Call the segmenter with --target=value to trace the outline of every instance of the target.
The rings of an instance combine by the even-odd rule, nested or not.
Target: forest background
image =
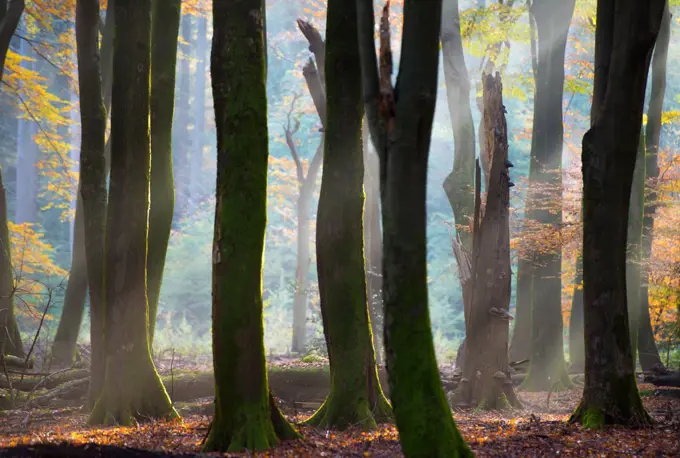
[[[38,348],[51,349],[65,302],[87,300],[86,293],[78,294],[77,270],[85,266],[73,246],[78,237],[75,222],[80,144],[74,25],[75,0],[27,0],[26,10],[8,53],[4,89],[0,94],[0,157],[7,196],[15,280],[16,317],[25,342],[31,341],[40,325]],[[533,114],[532,30],[526,1],[488,2],[477,0],[460,2],[461,28],[472,89],[470,93],[476,130],[481,116],[476,103],[482,70],[492,49],[504,81],[504,100],[507,111],[510,161],[514,164],[511,197],[512,261],[515,274],[519,259],[528,259],[538,252],[562,250],[562,307],[566,343],[573,293],[579,288],[576,268],[580,245],[581,139],[588,127],[592,91],[595,0],[577,0],[567,45],[563,107],[565,132],[561,185],[545,191],[540,205],[562,212],[562,224],[557,231],[525,219]],[[189,0],[183,2],[178,56],[173,140],[176,204],[153,344],[156,354],[167,350],[211,358],[211,270],[216,162],[214,120],[209,70],[211,27],[208,0]],[[291,151],[291,139],[303,170],[307,172],[322,139],[318,118],[302,72],[312,53],[295,20],[308,19],[323,35],[325,3],[319,0],[275,0],[267,2],[268,80],[270,151],[268,218],[263,289],[265,302],[265,347],[269,355],[289,354],[293,340],[293,307],[296,291],[299,168]],[[660,177],[646,184],[656,191],[657,206],[651,259],[642,260],[650,266],[650,316],[663,361],[671,368],[680,368],[680,354],[677,315],[680,302],[680,157],[674,153],[680,144],[680,40],[675,40],[679,23],[676,15],[672,18],[659,158]],[[453,214],[442,185],[452,168],[454,147],[442,65],[428,176],[428,274],[430,313],[439,363],[452,362],[464,334],[462,293],[452,250]],[[313,236],[310,240],[307,293],[306,353],[326,354],[319,310]],[[393,2],[393,49],[400,49],[400,1]],[[86,346],[89,339],[89,318],[86,314],[80,325],[79,342]],[[312,197],[310,220],[313,230],[319,186]],[[513,280],[511,306],[515,304],[516,284]],[[671,13],[677,13],[678,2],[670,1]]]

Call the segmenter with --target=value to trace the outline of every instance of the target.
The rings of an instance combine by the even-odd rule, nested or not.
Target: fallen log
[[[71,370],[61,371],[46,375],[34,375],[27,372],[24,376],[15,373],[10,375],[11,387],[9,382],[6,377],[0,375],[0,389],[13,389],[21,391],[31,391],[38,387],[38,388],[50,390],[70,381],[89,377],[89,371],[84,369]]]
[[[680,387],[680,372],[674,371],[675,372],[657,373],[646,373],[644,377],[644,381],[652,384],[656,386],[675,387]]]
[[[26,407],[30,407],[47,406],[54,398],[78,399],[84,396],[87,392],[89,385],[89,377],[70,381],[56,388],[41,396],[39,396],[27,402]]]

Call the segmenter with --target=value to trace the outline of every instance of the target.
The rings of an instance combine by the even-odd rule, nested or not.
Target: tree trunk
[[[395,99],[391,82],[392,58],[390,46],[389,3],[385,6],[381,23],[380,77],[375,49],[373,0],[357,0],[359,31],[359,44],[365,101],[371,135],[380,160],[380,178],[383,231],[383,293],[385,313],[384,335],[390,392],[402,449],[405,457],[436,456],[458,457],[473,456],[457,429],[447,402],[437,367],[428,308],[426,238],[426,191],[428,159],[437,88],[439,31],[441,22],[441,0],[407,1],[405,5],[402,48],[398,79],[399,98]]]
[[[151,128],[151,158],[149,228],[149,239],[147,263],[147,276],[149,311],[149,344],[152,346],[163,273],[174,211],[174,184],[172,154],[172,131],[175,95],[175,81],[177,48],[181,9],[181,0],[156,1],[153,5],[151,93],[150,102]]]
[[[665,1],[629,2],[618,0],[600,0],[597,6],[594,92],[591,125],[583,140],[584,195],[583,199],[584,241],[583,253],[584,277],[584,322],[586,349],[585,384],[581,403],[570,419],[589,427],[598,427],[604,424],[618,424],[637,426],[649,424],[651,420],[642,403],[638,392],[629,337],[625,274],[627,231],[631,187],[641,129],[645,89],[651,55],[661,22]]]
[[[509,181],[507,127],[502,100],[502,87],[499,73],[495,75],[483,75],[484,116],[486,149],[490,154],[489,186],[484,214],[480,216],[481,203],[477,193],[473,227],[472,276],[472,296],[466,336],[466,351],[461,382],[454,399],[469,405],[474,404],[480,409],[500,409],[521,405],[514,393],[509,375],[508,350],[510,292],[511,288],[509,218]]]
[[[85,231],[83,217],[83,204],[79,192],[76,198],[76,209],[74,221],[74,229],[71,266],[64,299],[64,304],[52,347],[52,363],[68,366],[72,364],[76,357],[76,343],[82,322],[85,302],[88,290],[87,265],[85,250]]]
[[[645,181],[651,180],[655,182],[647,196],[647,201],[643,211],[642,230],[642,249],[641,260],[646,261],[652,257],[653,230],[656,207],[656,181],[659,175],[658,158],[659,144],[661,129],[661,121],[666,84],[668,49],[670,38],[670,31],[671,15],[668,5],[666,5],[662,22],[651,63],[651,91],[645,135],[646,150],[645,165]],[[649,309],[649,298],[648,285],[650,277],[648,264],[642,264],[640,296],[640,311],[638,337],[638,349],[641,367],[643,371],[647,372],[664,368],[654,337]]]
[[[192,135],[192,143],[189,166],[190,170],[189,180],[191,193],[190,202],[190,211],[194,211],[205,197],[205,190],[203,182],[204,160],[206,104],[207,61],[209,52],[207,33],[207,18],[198,16],[196,29],[197,37],[195,44],[196,59],[197,59],[193,92],[194,97],[191,109],[194,117],[194,129]]]
[[[76,346],[85,306],[85,301],[88,291],[88,265],[86,251],[86,244],[84,215],[82,197],[82,159],[78,185],[79,191],[76,198],[76,211],[74,221],[74,234],[72,248],[72,262],[64,300],[64,304],[52,348],[52,356],[58,364],[70,364],[76,355]],[[101,64],[96,76],[90,75],[85,78],[101,78],[101,95],[99,101],[103,96],[105,112],[108,116],[111,100],[114,11],[115,0],[109,0],[106,12],[106,18],[99,55]],[[105,149],[105,163],[103,189],[103,195],[94,197],[97,206],[103,203],[103,207],[95,209],[93,225],[95,231],[103,230],[96,218],[105,218],[105,210],[107,190],[105,181],[110,167],[110,149]],[[101,335],[98,331],[94,338],[92,352],[94,361],[94,356],[99,350],[95,342],[100,340]],[[102,369],[100,375],[95,375],[93,379],[103,379],[103,365],[98,362],[92,362],[95,366],[99,365]],[[95,257],[97,264],[102,262],[103,257]],[[101,386],[96,380],[91,386]],[[100,185],[96,183],[95,190]]]
[[[294,438],[298,434],[283,417],[269,392],[263,338],[262,270],[266,219],[268,152],[266,69],[265,7],[263,0],[230,0],[213,2],[213,39],[211,61],[212,83],[217,134],[217,181],[215,231],[213,255],[213,360],[216,390],[214,418],[205,445],[205,451],[225,451],[262,450],[276,445],[280,438]]]
[[[104,379],[104,347],[103,332],[105,303],[104,290],[104,242],[106,222],[107,192],[107,166],[105,156],[106,109],[103,103],[103,96],[98,39],[99,4],[98,0],[78,0],[76,8],[76,33],[81,120],[81,141],[80,196],[82,211],[82,227],[90,294],[91,344],[92,344],[91,375],[88,404],[91,409],[99,396]],[[60,328],[72,326],[78,312],[82,316],[82,309],[73,311],[71,317],[66,316],[66,309],[60,323]],[[107,21],[113,19],[107,13]]]
[[[583,285],[583,259],[581,254],[578,255],[576,266],[576,275],[574,280],[575,288],[573,295],[570,318],[569,333],[569,357],[570,363],[569,368],[569,372],[574,373],[583,373],[585,366],[584,322]]]
[[[562,111],[565,52],[570,22],[574,9],[575,0],[532,1],[531,14],[535,20],[537,35],[536,92],[534,99],[534,113],[530,175],[531,185],[548,190],[534,189],[529,200],[532,204],[526,215],[544,226],[557,236],[562,226],[562,183],[563,115]],[[529,391],[546,391],[571,384],[566,371],[563,346],[562,298],[561,265],[562,257],[559,245],[554,252],[535,254],[531,295],[531,346],[529,371],[522,387]],[[557,192],[557,211],[550,207],[554,196]]]
[[[180,47],[182,53],[177,76],[179,83],[176,98],[177,109],[175,114],[172,133],[173,139],[172,143],[174,178],[176,194],[175,205],[175,226],[188,213],[190,192],[189,183],[189,157],[191,146],[189,140],[190,136],[188,128],[190,124],[190,81],[191,73],[189,64],[190,58],[190,45],[184,45]],[[181,32],[183,40],[190,43],[192,35],[192,22],[190,16],[186,14],[181,19]]]
[[[8,227],[8,213],[6,189],[2,179],[2,170],[0,167],[0,357],[4,354],[20,357],[25,355],[14,313],[14,284],[9,232]],[[6,5],[6,11],[2,11],[3,19],[0,23],[0,82],[3,78],[6,58],[10,43],[24,10],[25,5],[23,0],[7,0]]]
[[[364,205],[363,180],[364,171],[361,134],[363,111],[360,60],[357,39],[355,3],[329,0],[328,7],[325,63],[327,111],[322,177],[317,218],[316,248],[320,301],[331,370],[331,389],[323,406],[308,420],[309,424],[327,429],[344,429],[352,425],[359,425],[365,429],[374,429],[377,421],[385,420],[389,415],[389,407],[378,382],[368,308],[364,259],[362,218]],[[373,386],[377,391],[377,395],[369,391]]]
[[[642,222],[644,209],[645,177],[645,139],[643,134],[640,139],[631,188],[627,234],[626,279],[630,340],[634,366],[637,360],[637,352],[638,332],[640,325],[641,305],[640,301],[641,295],[641,261]]]
[[[362,135],[364,158],[364,192],[366,196],[364,207],[364,242],[366,278],[369,308],[373,341],[377,365],[383,365],[384,342],[382,336],[383,323],[382,280],[382,236],[380,224],[380,205],[379,160],[375,152],[369,151],[369,140],[368,123],[365,119],[362,128]]]
[[[454,138],[454,158],[453,171],[446,177],[443,186],[454,214],[456,233],[465,249],[470,249],[471,232],[469,231],[470,221],[474,207],[475,137],[474,125],[470,103],[470,86],[461,37],[458,0],[444,0],[442,9],[441,40],[448,106]]]
[[[148,328],[149,313],[146,286],[147,236],[148,230],[150,149],[149,126],[149,95],[151,42],[151,0],[117,0],[115,6],[116,15],[114,53],[111,133],[112,151],[109,201],[107,209],[105,253],[105,295],[104,326],[106,361],[104,385],[90,417],[90,423],[130,425],[135,420],[177,417],[151,358]]]

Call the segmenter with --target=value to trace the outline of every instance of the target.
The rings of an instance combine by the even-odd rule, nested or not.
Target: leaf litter
[[[345,431],[327,431],[299,425],[303,439],[283,442],[276,448],[265,452],[233,454],[201,454],[201,445],[208,431],[210,416],[191,413],[179,421],[143,423],[132,427],[95,427],[87,424],[87,414],[77,408],[62,408],[53,410],[9,411],[0,420],[0,457],[55,456],[93,456],[168,457],[172,456],[297,457],[402,457],[395,426],[391,424],[381,425],[377,431],[365,432],[353,427]],[[675,390],[675,396],[654,397],[652,385],[640,385],[645,405],[656,423],[648,428],[635,430],[619,427],[608,427],[598,430],[589,430],[566,422],[580,399],[580,389],[573,389],[551,394],[518,392],[525,409],[500,412],[482,412],[454,409],[454,417],[463,436],[477,456],[527,457],[570,456],[589,457],[634,456],[645,457],[680,456],[680,390]],[[301,422],[311,414],[281,406],[292,422]]]

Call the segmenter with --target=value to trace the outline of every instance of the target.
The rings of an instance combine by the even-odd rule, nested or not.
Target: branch
[[[7,13],[0,24],[0,82],[4,75],[5,61],[12,37],[16,30],[22,14],[25,8],[25,0],[9,0]]]
[[[291,117],[297,101],[299,97],[299,94],[294,94],[290,107],[287,113],[287,124],[284,128],[285,137],[286,143],[290,151],[296,166],[297,178],[300,184],[304,182],[304,172],[301,161],[299,157],[293,136],[299,130],[300,124],[299,118],[295,120],[295,126],[291,128]]]
[[[314,61],[310,59],[303,67],[303,74],[309,91],[314,103],[318,115],[322,125],[322,129],[325,130],[326,126],[326,97],[324,88],[321,79]]]
[[[309,43],[309,50],[314,54],[317,64],[320,80],[324,88],[325,86],[325,43],[319,31],[309,22],[299,19],[295,22],[297,22],[298,27]]]

